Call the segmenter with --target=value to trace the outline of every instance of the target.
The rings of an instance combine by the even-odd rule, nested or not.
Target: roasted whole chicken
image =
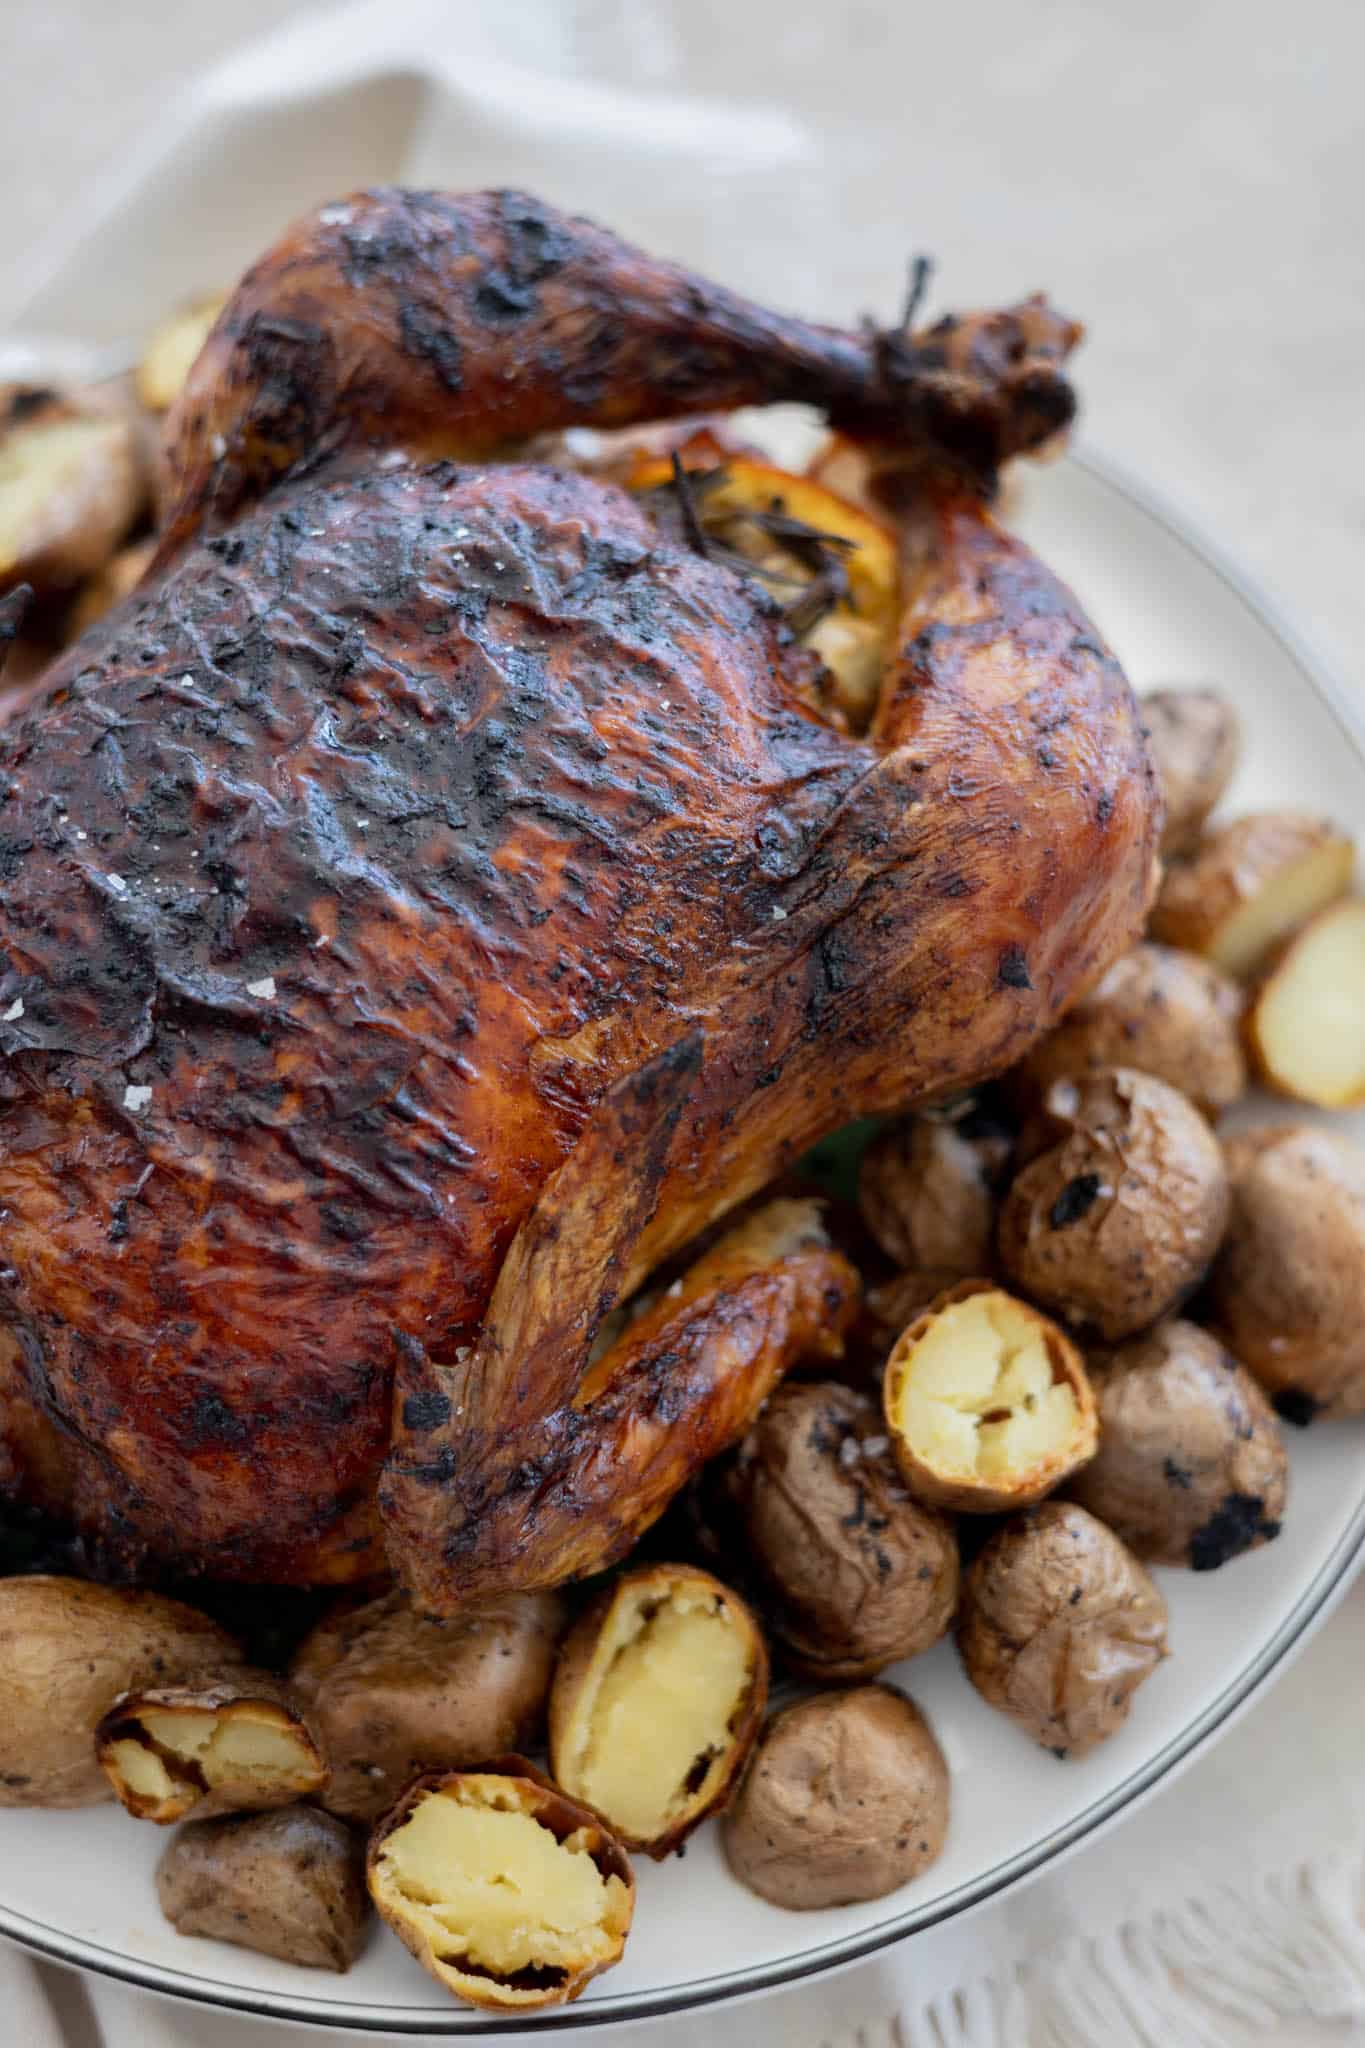
[[[5,1302],[0,1347],[5,1485],[77,1520],[109,1568],[323,1584],[395,1571],[427,1608],[579,1576],[618,1558],[700,1463],[739,1435],[784,1369],[838,1352],[858,1287],[810,1201],[749,1199],[846,1119],[954,1092],[1012,1062],[1139,934],[1151,888],[1160,809],[1129,687],[1076,600],[985,508],[998,466],[1065,428],[1074,406],[1062,364],[1078,332],[1040,301],[905,332],[837,332],[768,313],[522,196],[377,192],[321,209],[250,272],[222,314],[166,430],[163,544],[143,586],[65,655],[0,737],[0,1176]],[[903,610],[863,729],[828,700],[802,615],[733,549],[709,546],[684,462],[670,494],[526,457],[534,436],[696,416],[786,398],[822,407],[902,536]]]

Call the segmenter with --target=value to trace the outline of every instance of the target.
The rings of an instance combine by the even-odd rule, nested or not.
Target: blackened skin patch
[[[1306,1428],[1315,1418],[1321,1405],[1304,1390],[1291,1388],[1282,1390],[1274,1396],[1272,1404],[1278,1416],[1295,1427]]]
[[[1261,1541],[1273,1540],[1280,1532],[1280,1522],[1265,1516],[1262,1497],[1232,1492],[1225,1499],[1215,1514],[1193,1537],[1190,1548],[1190,1567],[1197,1572],[1216,1569]]]
[[[1032,986],[1026,958],[1022,948],[1015,943],[1005,947],[998,958],[997,979],[1001,985],[1028,991]]]
[[[1053,1203],[1049,1216],[1051,1228],[1060,1229],[1073,1224],[1086,1215],[1098,1197],[1101,1186],[1100,1176],[1092,1171],[1074,1177],[1062,1190]]]

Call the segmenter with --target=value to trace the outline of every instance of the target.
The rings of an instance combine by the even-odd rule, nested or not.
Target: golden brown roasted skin
[[[942,488],[874,728],[856,742],[819,720],[795,693],[808,659],[752,582],[665,539],[642,507],[607,482],[542,468],[435,465],[287,482],[225,532],[168,548],[160,578],[62,658],[46,694],[0,736],[0,1180],[8,1325],[18,1351],[7,1455],[50,1490],[61,1482],[112,1561],[299,1582],[362,1576],[388,1561],[428,1607],[571,1576],[619,1556],[700,1460],[740,1434],[779,1373],[799,1358],[830,1356],[855,1308],[855,1277],[808,1217],[759,1211],[590,1364],[601,1321],[659,1262],[847,1118],[951,1090],[1009,1063],[1140,931],[1159,815],[1135,707],[1121,674],[1069,593],[971,499]],[[716,387],[693,379],[686,402],[713,404]]]

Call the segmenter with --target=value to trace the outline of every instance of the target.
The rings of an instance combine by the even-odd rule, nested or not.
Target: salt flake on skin
[[[272,1000],[276,995],[276,983],[273,975],[267,975],[259,980],[246,985],[248,995],[266,1000]]]
[[[19,1020],[25,1013],[25,1006],[22,997],[17,997],[4,1013],[0,1021],[10,1022]]]
[[[121,874],[110,872],[106,878],[110,886],[119,894],[126,893],[128,885],[125,879]]]
[[[323,207],[317,216],[320,223],[326,225],[350,225],[354,218],[354,211],[349,205],[337,204]]]
[[[145,1109],[150,1102],[153,1090],[150,1085],[134,1086],[130,1085],[125,1088],[123,1101],[126,1109],[135,1112]]]
[[[227,451],[226,441],[221,433],[216,433],[211,437],[209,446],[211,457],[214,461],[221,461],[225,458]]]

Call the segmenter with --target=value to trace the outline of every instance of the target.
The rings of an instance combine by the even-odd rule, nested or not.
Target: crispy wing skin
[[[919,333],[834,330],[772,313],[681,268],[653,259],[605,230],[515,191],[466,194],[382,190],[358,193],[302,219],[246,277],[222,314],[167,425],[161,495],[173,546],[198,524],[221,525],[277,477],[330,465],[365,466],[393,448],[420,458],[482,459],[547,431],[575,424],[613,427],[754,403],[796,399],[823,407],[847,430],[928,453],[988,487],[1001,460],[1035,446],[1071,422],[1075,401],[1062,367],[1081,330],[1035,297],[1009,310],[950,317]]]

